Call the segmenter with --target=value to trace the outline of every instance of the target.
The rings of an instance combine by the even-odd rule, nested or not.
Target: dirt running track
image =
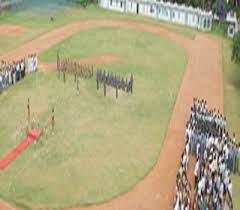
[[[124,59],[118,56],[110,55],[102,55],[100,56],[90,57],[84,58],[78,59],[80,60],[75,60],[76,63],[85,65],[94,64],[103,64],[107,63],[116,62],[121,60]],[[47,72],[52,70],[56,70],[57,68],[57,64],[55,63],[42,63],[39,65],[39,69],[44,72]]]
[[[1,24],[0,27],[0,33],[1,35],[10,36],[16,36],[21,35],[28,32],[29,31],[28,29],[21,26],[13,25],[5,24]]]
[[[12,51],[5,54],[0,59],[15,59],[18,57],[26,56],[28,53],[35,52],[39,53],[49,48],[53,45],[63,40],[73,34],[91,28],[105,26],[114,26],[138,29],[154,33],[168,38],[174,41],[185,49],[189,56],[187,68],[177,98],[159,158],[155,167],[145,178],[128,192],[108,202],[94,206],[76,208],[74,209],[99,210],[162,210],[172,209],[172,205],[176,176],[179,165],[181,153],[183,151],[184,143],[185,124],[189,114],[189,110],[193,97],[198,97],[207,99],[210,107],[216,107],[223,112],[223,95],[221,49],[221,44],[219,40],[211,39],[202,34],[197,34],[196,38],[192,40],[181,35],[156,26],[137,23],[128,21],[112,20],[95,20],[75,23],[56,29],[37,38]]]

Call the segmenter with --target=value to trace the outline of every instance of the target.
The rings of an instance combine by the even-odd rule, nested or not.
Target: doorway
[[[136,8],[136,13],[139,14],[139,3],[137,3]]]

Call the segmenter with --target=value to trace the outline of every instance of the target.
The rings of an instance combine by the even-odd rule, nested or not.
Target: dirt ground
[[[84,58],[77,60],[74,61],[78,63],[79,64],[87,65],[96,64],[103,64],[112,62],[116,62],[122,60],[122,58],[118,56],[110,55],[100,55],[102,56],[90,57]],[[42,63],[39,65],[39,69],[44,72],[50,71],[55,69],[57,68],[56,63]]]
[[[20,210],[16,208],[7,203],[0,199],[0,210]]]
[[[181,154],[184,146],[185,123],[187,122],[190,107],[193,97],[203,98],[207,100],[210,107],[215,107],[223,112],[223,95],[221,43],[219,40],[210,38],[203,34],[197,34],[195,39],[192,40],[174,32],[169,31],[158,26],[137,23],[129,21],[111,20],[94,20],[92,21],[78,22],[56,29],[37,38],[12,51],[5,54],[0,59],[6,59],[11,60],[22,57],[34,52],[39,53],[47,49],[75,33],[89,28],[105,26],[117,26],[142,30],[147,31],[169,38],[185,49],[189,56],[187,67],[176,101],[172,115],[161,151],[159,158],[154,168],[147,176],[128,192],[108,202],[102,204],[86,207],[73,208],[80,210],[135,210],[157,210],[155,209],[165,210],[172,209],[173,198],[174,194],[176,176],[179,166]],[[190,180],[193,181],[193,173],[194,161],[191,157],[189,172]]]
[[[0,35],[11,36],[16,36],[21,35],[28,32],[28,29],[25,28],[20,26],[14,25],[5,24],[1,24],[0,27]]]

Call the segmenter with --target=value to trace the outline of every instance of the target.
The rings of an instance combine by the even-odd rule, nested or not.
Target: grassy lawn
[[[231,47],[232,41],[227,39],[223,39],[223,66],[224,88],[224,109],[228,122],[228,128],[230,131],[231,136],[233,132],[237,132],[238,140],[240,140],[240,129],[239,131],[240,125],[240,89],[240,65],[235,64],[231,62]],[[234,203],[234,209],[240,209],[240,199],[239,201],[240,193],[240,177],[239,175],[237,176],[232,176],[233,183]]]
[[[76,96],[76,85],[73,80],[73,76],[68,75],[66,84],[59,80],[56,72],[32,74],[23,81],[10,89],[0,97],[0,120],[0,139],[0,154],[5,154],[15,146],[24,137],[16,134],[16,127],[20,127],[25,123],[27,98],[31,97],[32,109],[41,126],[49,119],[52,106],[56,109],[56,128],[54,134],[48,133],[37,143],[33,145],[25,152],[8,168],[0,173],[0,197],[6,200],[24,208],[61,207],[92,204],[107,201],[118,195],[127,191],[147,175],[158,159],[161,147],[177,94],[187,62],[186,52],[168,39],[146,32],[129,29],[115,28],[98,28],[85,31],[71,37],[39,56],[42,61],[55,61],[55,52],[59,49],[63,53],[74,59],[90,56],[105,54],[111,54],[123,57],[121,62],[102,65],[102,67],[125,77],[129,76],[130,71],[134,76],[134,92],[133,96],[120,92],[119,100],[115,100],[115,91],[108,87],[106,99],[104,98],[102,88],[97,93],[95,78],[80,81],[80,97]]]
[[[0,197],[19,206],[27,208],[47,206],[48,208],[91,204],[105,201],[127,191],[132,187],[150,171],[157,159],[168,123],[187,60],[185,52],[170,41],[148,33],[134,30],[114,28],[100,28],[89,30],[75,35],[39,56],[43,62],[55,62],[56,51],[60,49],[61,53],[75,59],[106,54],[112,54],[124,57],[121,62],[101,66],[124,76],[129,76],[129,71],[135,75],[134,96],[129,96],[121,92],[117,102],[114,98],[114,90],[109,89],[107,98],[102,97],[103,93],[95,91],[95,79],[80,81],[80,97],[75,96],[75,86],[72,75],[67,77],[67,84],[63,84],[54,72],[45,74],[38,73],[30,76],[16,86],[11,88],[0,97],[0,158],[23,139],[25,134],[17,135],[19,128],[24,126],[26,122],[26,98],[31,97],[34,114],[39,121],[40,128],[49,118],[52,106],[56,108],[57,127],[54,135],[49,133],[25,152],[5,171],[0,173]],[[94,19],[116,19],[129,20],[157,25],[182,34],[190,38],[194,38],[196,33],[194,29],[172,24],[146,17],[119,13],[102,9],[92,5],[85,9],[64,3],[64,0],[31,0],[33,4],[28,4],[30,0],[26,0],[24,4],[16,11],[7,12],[0,14],[0,24],[14,24],[23,26],[30,29],[28,33],[16,37],[0,36],[0,54],[21,45],[21,44],[53,29],[73,22]],[[240,123],[240,65],[236,65],[231,62],[231,41],[223,38],[224,107],[228,122],[230,133],[235,131],[240,139],[239,127]],[[234,209],[240,209],[240,176],[233,176]],[[222,25],[214,25],[213,31],[209,33],[222,37],[225,33]],[[49,21],[51,16],[55,18],[54,22]]]
[[[12,37],[4,36],[0,36],[1,43],[0,54],[7,50],[12,49],[20,45],[24,42],[32,39],[38,36],[43,33],[48,31],[54,28],[74,22],[79,21],[94,19],[107,19],[112,18],[116,19],[131,20],[143,23],[148,23],[161,26],[166,28],[183,34],[191,38],[194,38],[196,31],[190,28],[186,28],[182,26],[178,25],[171,24],[161,21],[146,17],[119,13],[108,10],[102,9],[94,5],[89,6],[86,9],[79,7],[78,8],[67,5],[62,5],[59,9],[51,10],[48,8],[53,8],[54,4],[50,1],[42,0],[44,1],[37,1],[42,3],[40,5],[47,5],[39,8],[39,3],[35,5],[35,4],[25,8],[19,9],[16,11],[7,12],[0,14],[0,24],[13,24],[20,25],[26,27],[30,29],[29,33],[24,34],[19,36]],[[55,19],[55,21],[51,22],[50,19],[52,15]],[[61,2],[64,0],[54,0],[57,2]]]

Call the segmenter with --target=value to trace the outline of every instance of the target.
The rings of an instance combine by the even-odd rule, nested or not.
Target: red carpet
[[[24,151],[27,147],[35,141],[42,135],[42,131],[39,131],[34,128],[28,132],[27,138],[24,140],[13,150],[5,157],[1,160],[0,161],[0,169],[2,170],[4,169],[14,161],[20,153]]]

